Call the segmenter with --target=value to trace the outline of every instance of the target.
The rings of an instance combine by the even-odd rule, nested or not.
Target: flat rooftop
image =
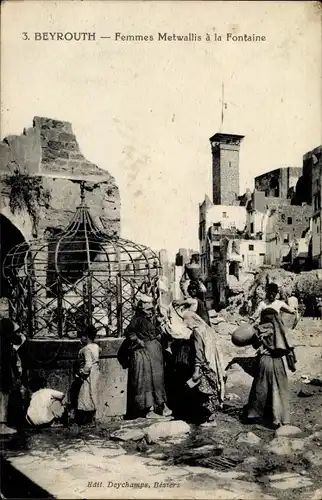
[[[227,142],[225,141],[230,140],[234,141],[237,140],[241,141],[245,136],[236,134],[220,133],[216,133],[216,134],[212,136],[209,140],[212,142],[212,141],[223,142]]]

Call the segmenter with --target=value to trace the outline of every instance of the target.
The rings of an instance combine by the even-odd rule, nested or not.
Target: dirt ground
[[[161,439],[155,444],[148,444],[145,439],[137,441],[132,440],[119,442],[126,455],[117,456],[118,468],[126,470],[126,456],[138,460],[152,460],[159,475],[165,478],[172,474],[186,471],[196,499],[200,492],[213,488],[211,481],[217,479],[215,492],[226,491],[227,497],[222,492],[220,498],[259,498],[259,493],[282,500],[322,500],[322,479],[321,475],[322,457],[321,419],[322,397],[322,387],[317,385],[304,384],[302,376],[318,377],[322,378],[322,334],[321,321],[308,318],[303,318],[293,333],[293,341],[298,359],[296,372],[290,375],[291,407],[292,424],[300,427],[303,433],[296,441],[299,445],[298,450],[281,454],[270,451],[268,447],[274,437],[274,431],[257,425],[246,426],[239,421],[241,407],[246,403],[252,379],[239,364],[240,360],[228,371],[227,390],[228,399],[222,412],[218,413],[215,426],[191,426],[191,432],[186,436]],[[140,429],[148,424],[142,419],[132,422],[127,422],[117,418],[107,423],[100,423],[96,429],[84,430],[74,426],[67,429],[52,429],[29,435],[20,435],[3,443],[5,457],[20,457],[48,450],[55,450],[57,458],[63,457],[67,450],[75,450],[81,441],[87,448],[93,443],[111,443],[111,434],[116,429],[125,427]],[[217,326],[218,340],[226,363],[236,356],[242,358],[255,355],[252,348],[238,349],[231,344],[230,335],[237,325],[225,323]],[[287,475],[303,478],[303,486],[275,487],[270,477],[278,474]],[[251,431],[260,439],[259,443],[253,444],[239,442],[239,437]],[[87,491],[82,498],[92,498]],[[240,318],[230,318],[233,323]],[[105,498],[114,498],[106,493]],[[198,453],[200,446],[204,448]]]

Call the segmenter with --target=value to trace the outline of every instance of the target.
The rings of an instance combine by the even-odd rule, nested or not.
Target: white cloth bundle
[[[171,304],[168,310],[168,318],[170,322],[171,328],[171,334],[174,339],[189,339],[192,333],[190,329],[184,325],[183,319],[181,313],[181,308],[174,308],[172,304]]]

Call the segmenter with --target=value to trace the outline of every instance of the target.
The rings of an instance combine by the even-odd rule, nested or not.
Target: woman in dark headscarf
[[[164,371],[163,348],[161,344],[162,334],[161,330],[152,322],[153,308],[152,302],[139,301],[136,314],[135,314],[125,332],[128,344],[129,356],[128,389],[128,416],[132,418],[143,416],[150,418],[159,418],[158,412],[164,416],[170,416],[171,412],[166,404],[166,396],[164,378]]]
[[[273,282],[267,286],[267,299],[261,302],[252,319],[255,320],[260,317],[259,323],[255,328],[256,333],[253,342],[253,347],[258,349],[258,368],[253,382],[244,416],[251,422],[260,421],[275,428],[290,423],[288,380],[283,358],[285,356],[289,370],[294,371],[296,361],[293,348],[286,336],[285,328],[280,315],[281,310],[292,314],[297,312],[283,301],[277,300],[278,286]]]

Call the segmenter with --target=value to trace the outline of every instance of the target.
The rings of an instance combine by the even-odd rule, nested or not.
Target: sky
[[[221,112],[221,89],[224,81],[227,106],[221,131],[244,135],[240,156],[240,180],[241,194],[247,187],[252,188],[255,175],[284,166],[301,166],[303,154],[321,144],[322,131],[321,52],[321,15],[316,2],[221,2],[167,1],[139,2],[30,0],[5,3],[2,9],[1,139],[10,134],[18,134],[31,125],[34,116],[44,116],[71,122],[81,149],[87,159],[110,172],[115,178],[121,193],[121,224],[123,236],[156,249],[167,248],[171,257],[181,247],[198,249],[198,204],[203,201],[205,194],[212,195],[210,137],[220,130]],[[95,32],[96,41],[34,41],[34,32]],[[252,33],[267,37],[265,42],[214,42],[214,33],[221,34],[224,40],[228,32],[240,35]],[[158,41],[158,32],[181,35],[192,33],[203,37],[201,42]],[[145,42],[114,41],[116,31],[126,35],[152,35],[155,41]],[[27,32],[30,40],[23,41],[22,32]],[[211,43],[204,40],[207,33],[211,35]]]

